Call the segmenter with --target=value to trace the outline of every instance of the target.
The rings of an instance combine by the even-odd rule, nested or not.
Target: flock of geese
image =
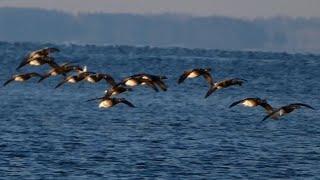
[[[40,74],[34,72],[14,75],[2,85],[5,86],[11,82],[15,81],[20,82],[25,81],[36,76],[40,78],[38,82],[40,82],[50,77],[61,75],[65,77],[55,88],[60,87],[66,83],[76,83],[82,81],[86,81],[92,83],[96,83],[103,80],[107,82],[110,86],[104,93],[104,96],[98,98],[90,99],[87,101],[92,101],[99,100],[99,108],[109,108],[120,103],[124,103],[130,107],[135,107],[133,104],[124,98],[116,98],[115,96],[125,92],[132,91],[132,88],[140,85],[144,85],[151,88],[158,93],[159,90],[167,91],[167,86],[164,81],[168,78],[165,76],[154,75],[145,73],[135,74],[125,78],[119,82],[116,82],[112,76],[108,74],[92,72],[88,71],[86,66],[82,67],[68,63],[60,65],[55,62],[53,57],[50,56],[51,53],[59,52],[61,50],[51,47],[37,50],[30,53],[25,57],[16,69],[17,70],[27,65],[34,66],[40,66],[46,64],[50,66],[51,70],[44,74]],[[216,91],[221,89],[236,85],[241,86],[246,80],[238,78],[227,79],[219,82],[214,82],[210,72],[211,72],[211,68],[198,68],[184,71],[178,80],[178,84],[183,83],[186,79],[195,78],[202,76],[209,83],[209,89],[204,97],[207,98]],[[269,118],[276,119],[293,111],[302,107],[304,107],[315,110],[309,105],[301,103],[294,103],[278,108],[273,107],[264,99],[250,97],[234,102],[228,107],[231,108],[239,104],[241,104],[246,107],[254,107],[261,106],[266,110],[267,114],[262,121],[263,121]],[[68,72],[73,74],[68,76]]]

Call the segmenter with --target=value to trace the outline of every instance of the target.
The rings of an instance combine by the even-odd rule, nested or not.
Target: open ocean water
[[[18,73],[14,70],[27,52],[48,46],[58,47],[62,51],[53,55],[59,63],[74,61],[78,64],[87,66],[92,71],[111,74],[117,80],[132,74],[143,72],[167,76],[168,92],[157,92],[145,87],[138,87],[131,92],[120,95],[134,104],[137,108],[130,108],[122,104],[109,109],[98,109],[98,102],[84,102],[88,99],[101,96],[107,85],[103,82],[92,84],[84,82],[77,84],[67,84],[57,89],[53,88],[63,77],[50,78],[38,84],[36,78],[24,83],[14,82],[0,89],[0,179],[237,179],[241,178],[258,179],[315,179],[320,177],[320,56],[309,54],[294,54],[263,52],[251,52],[172,48],[132,47],[128,46],[89,46],[22,43],[0,43],[0,82],[4,83],[12,74],[27,72],[46,72],[50,67],[23,67]],[[239,106],[229,109],[230,103],[246,97],[256,97],[267,98],[271,105],[278,107],[291,103],[300,102],[309,104],[317,110],[301,108],[283,117],[279,121],[261,121],[265,114],[262,108],[247,108]],[[203,98],[209,87],[203,78],[189,79],[177,86],[177,78],[185,70],[199,67],[211,67],[214,80],[236,77],[248,80],[242,87],[235,86],[216,92],[207,99]]]

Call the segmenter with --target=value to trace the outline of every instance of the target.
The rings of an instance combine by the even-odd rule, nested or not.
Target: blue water
[[[13,74],[23,55],[32,50],[47,46],[55,46],[60,48],[61,52],[54,55],[58,62],[73,61],[87,66],[92,71],[109,73],[119,80],[128,75],[143,72],[168,76],[167,83],[169,87],[167,92],[156,92],[145,87],[137,87],[134,91],[122,95],[138,108],[130,108],[125,105],[118,105],[110,109],[100,110],[97,102],[84,102],[88,99],[101,96],[107,86],[102,82],[98,84],[81,83],[77,84],[67,84],[58,89],[52,88],[60,81],[61,77],[50,78],[39,84],[33,79],[24,83],[12,83],[5,87],[0,87],[0,177],[6,179],[134,179],[236,179],[240,178],[261,179],[280,178],[299,179],[320,177],[320,95],[320,56],[309,54],[296,54],[257,52],[248,52],[171,48],[164,49],[147,47],[107,46],[102,47],[92,46],[61,45],[20,43],[0,43],[0,82],[2,83]],[[262,108],[247,108],[240,106],[229,109],[230,104],[240,98],[255,97],[267,98],[271,104],[277,107],[291,103],[300,102],[312,105],[316,110],[300,109],[276,121],[271,120],[260,123],[265,114]],[[208,86],[203,78],[189,79],[180,85],[176,84],[177,79],[184,70],[197,67],[211,67],[214,80],[220,80],[236,76],[248,80],[242,87],[233,87],[218,91],[208,98],[204,99]],[[22,68],[19,73],[32,71],[43,72],[49,70],[47,66]]]

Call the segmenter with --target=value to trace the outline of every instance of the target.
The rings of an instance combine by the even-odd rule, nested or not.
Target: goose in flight
[[[67,77],[57,85],[56,86],[55,88],[57,88],[61,86],[66,83],[71,83],[73,84],[79,82],[83,80],[89,75],[93,72],[82,72],[77,75],[69,76]]]
[[[47,64],[51,67],[54,68],[60,66],[55,62],[53,57],[48,57],[42,58],[38,57],[38,58],[31,59],[26,61],[21,62],[19,66],[15,69],[18,70],[24,66],[26,65],[35,66],[40,66],[46,64]]]
[[[64,76],[66,76],[66,73],[68,73],[72,71],[82,72],[83,70],[84,69],[79,66],[71,65],[69,64],[71,63],[67,63],[63,64],[63,65],[52,68],[47,74],[43,75],[43,77],[37,82],[40,82],[47,78],[52,76],[56,76],[62,74]]]
[[[242,86],[242,85],[246,80],[238,78],[231,78],[233,79],[229,79],[218,82],[213,84],[210,88],[205,96],[205,98],[206,98],[211,95],[211,94],[217,90],[225,88],[236,85]]]
[[[253,107],[260,106],[264,108],[269,115],[270,113],[274,111],[273,110],[272,106],[269,104],[268,104],[267,100],[258,98],[247,98],[240,100],[233,103],[228,107],[231,108],[239,104],[241,104],[246,107]]]
[[[168,79],[166,78],[168,77],[164,76],[153,75],[145,73],[139,73],[141,74],[136,74],[130,77],[143,78],[141,79],[146,79],[153,82],[156,85],[162,90],[165,91],[167,91],[167,86],[164,82],[163,80]]]
[[[51,66],[52,67],[57,67],[58,65],[54,62],[54,58],[49,56],[49,54],[55,52],[59,52],[60,50],[56,48],[42,48],[44,49],[37,50],[30,53],[25,57],[16,69],[17,70],[18,70],[24,66],[27,65],[35,66],[39,66],[45,64],[47,64]]]
[[[79,82],[83,80],[88,76],[92,74],[97,74],[93,72],[89,72],[87,68],[87,66],[82,67],[84,68],[78,70],[78,74],[76,75],[72,75],[67,77],[57,85],[56,86],[55,88],[57,88],[66,83],[71,83],[73,84]]]
[[[50,53],[59,52],[61,51],[57,48],[51,47],[47,47],[45,48],[30,52],[25,58],[26,59],[31,59],[41,57],[48,57]]]
[[[178,80],[178,84],[181,84],[186,79],[191,78],[195,78],[201,76],[203,76],[207,82],[208,82],[210,86],[213,85],[213,79],[210,73],[211,69],[212,68],[207,68],[203,69],[201,68],[195,68],[197,69],[193,69],[185,71],[184,72],[179,78]]]
[[[120,103],[123,103],[129,106],[130,107],[135,107],[132,103],[128,101],[124,98],[112,98],[105,96],[104,97],[96,98],[88,100],[87,101],[87,102],[96,100],[100,100],[99,104],[99,108],[109,108]]]
[[[157,84],[153,81],[152,80],[140,77],[135,77],[135,74],[134,76],[130,76],[124,79],[119,83],[115,86],[122,85],[132,87],[134,87],[140,85],[145,85],[153,89],[157,92],[159,91],[156,85],[154,84]]]
[[[4,83],[3,86],[5,86],[11,82],[15,81],[20,82],[21,82],[25,81],[33,77],[41,77],[43,76],[37,73],[33,72],[32,73],[20,74],[12,76],[12,78],[11,78]]]
[[[85,80],[91,83],[96,83],[102,80],[104,80],[112,86],[115,86],[116,84],[115,80],[114,79],[111,75],[107,74],[98,73],[94,73],[92,74],[88,74],[85,78]]]
[[[294,104],[290,104],[279,108],[272,111],[271,113],[264,117],[262,121],[263,121],[271,117],[273,119],[278,119],[278,118],[287,114],[293,111],[302,107],[305,107],[310,109],[315,110],[314,108],[309,105],[301,103],[292,103]]]

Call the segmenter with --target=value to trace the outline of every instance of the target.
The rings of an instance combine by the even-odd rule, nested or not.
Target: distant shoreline
[[[121,45],[82,44],[72,43],[67,43],[35,42],[10,42],[0,41],[0,48],[4,46],[8,46],[23,47],[26,45],[29,47],[33,46],[36,47],[53,47],[57,46],[63,49],[66,48],[82,48],[86,49],[91,48],[112,52],[113,55],[121,54],[124,55],[131,55],[148,54],[151,56],[159,56],[159,55],[168,57],[173,56],[194,57],[192,58],[200,57],[213,58],[220,57],[218,58],[228,57],[251,59],[298,59],[296,60],[313,57],[320,60],[320,54],[305,52],[292,53],[288,52],[265,51],[257,50],[232,50],[214,49],[192,48],[187,48],[174,46],[168,47],[143,46]]]

